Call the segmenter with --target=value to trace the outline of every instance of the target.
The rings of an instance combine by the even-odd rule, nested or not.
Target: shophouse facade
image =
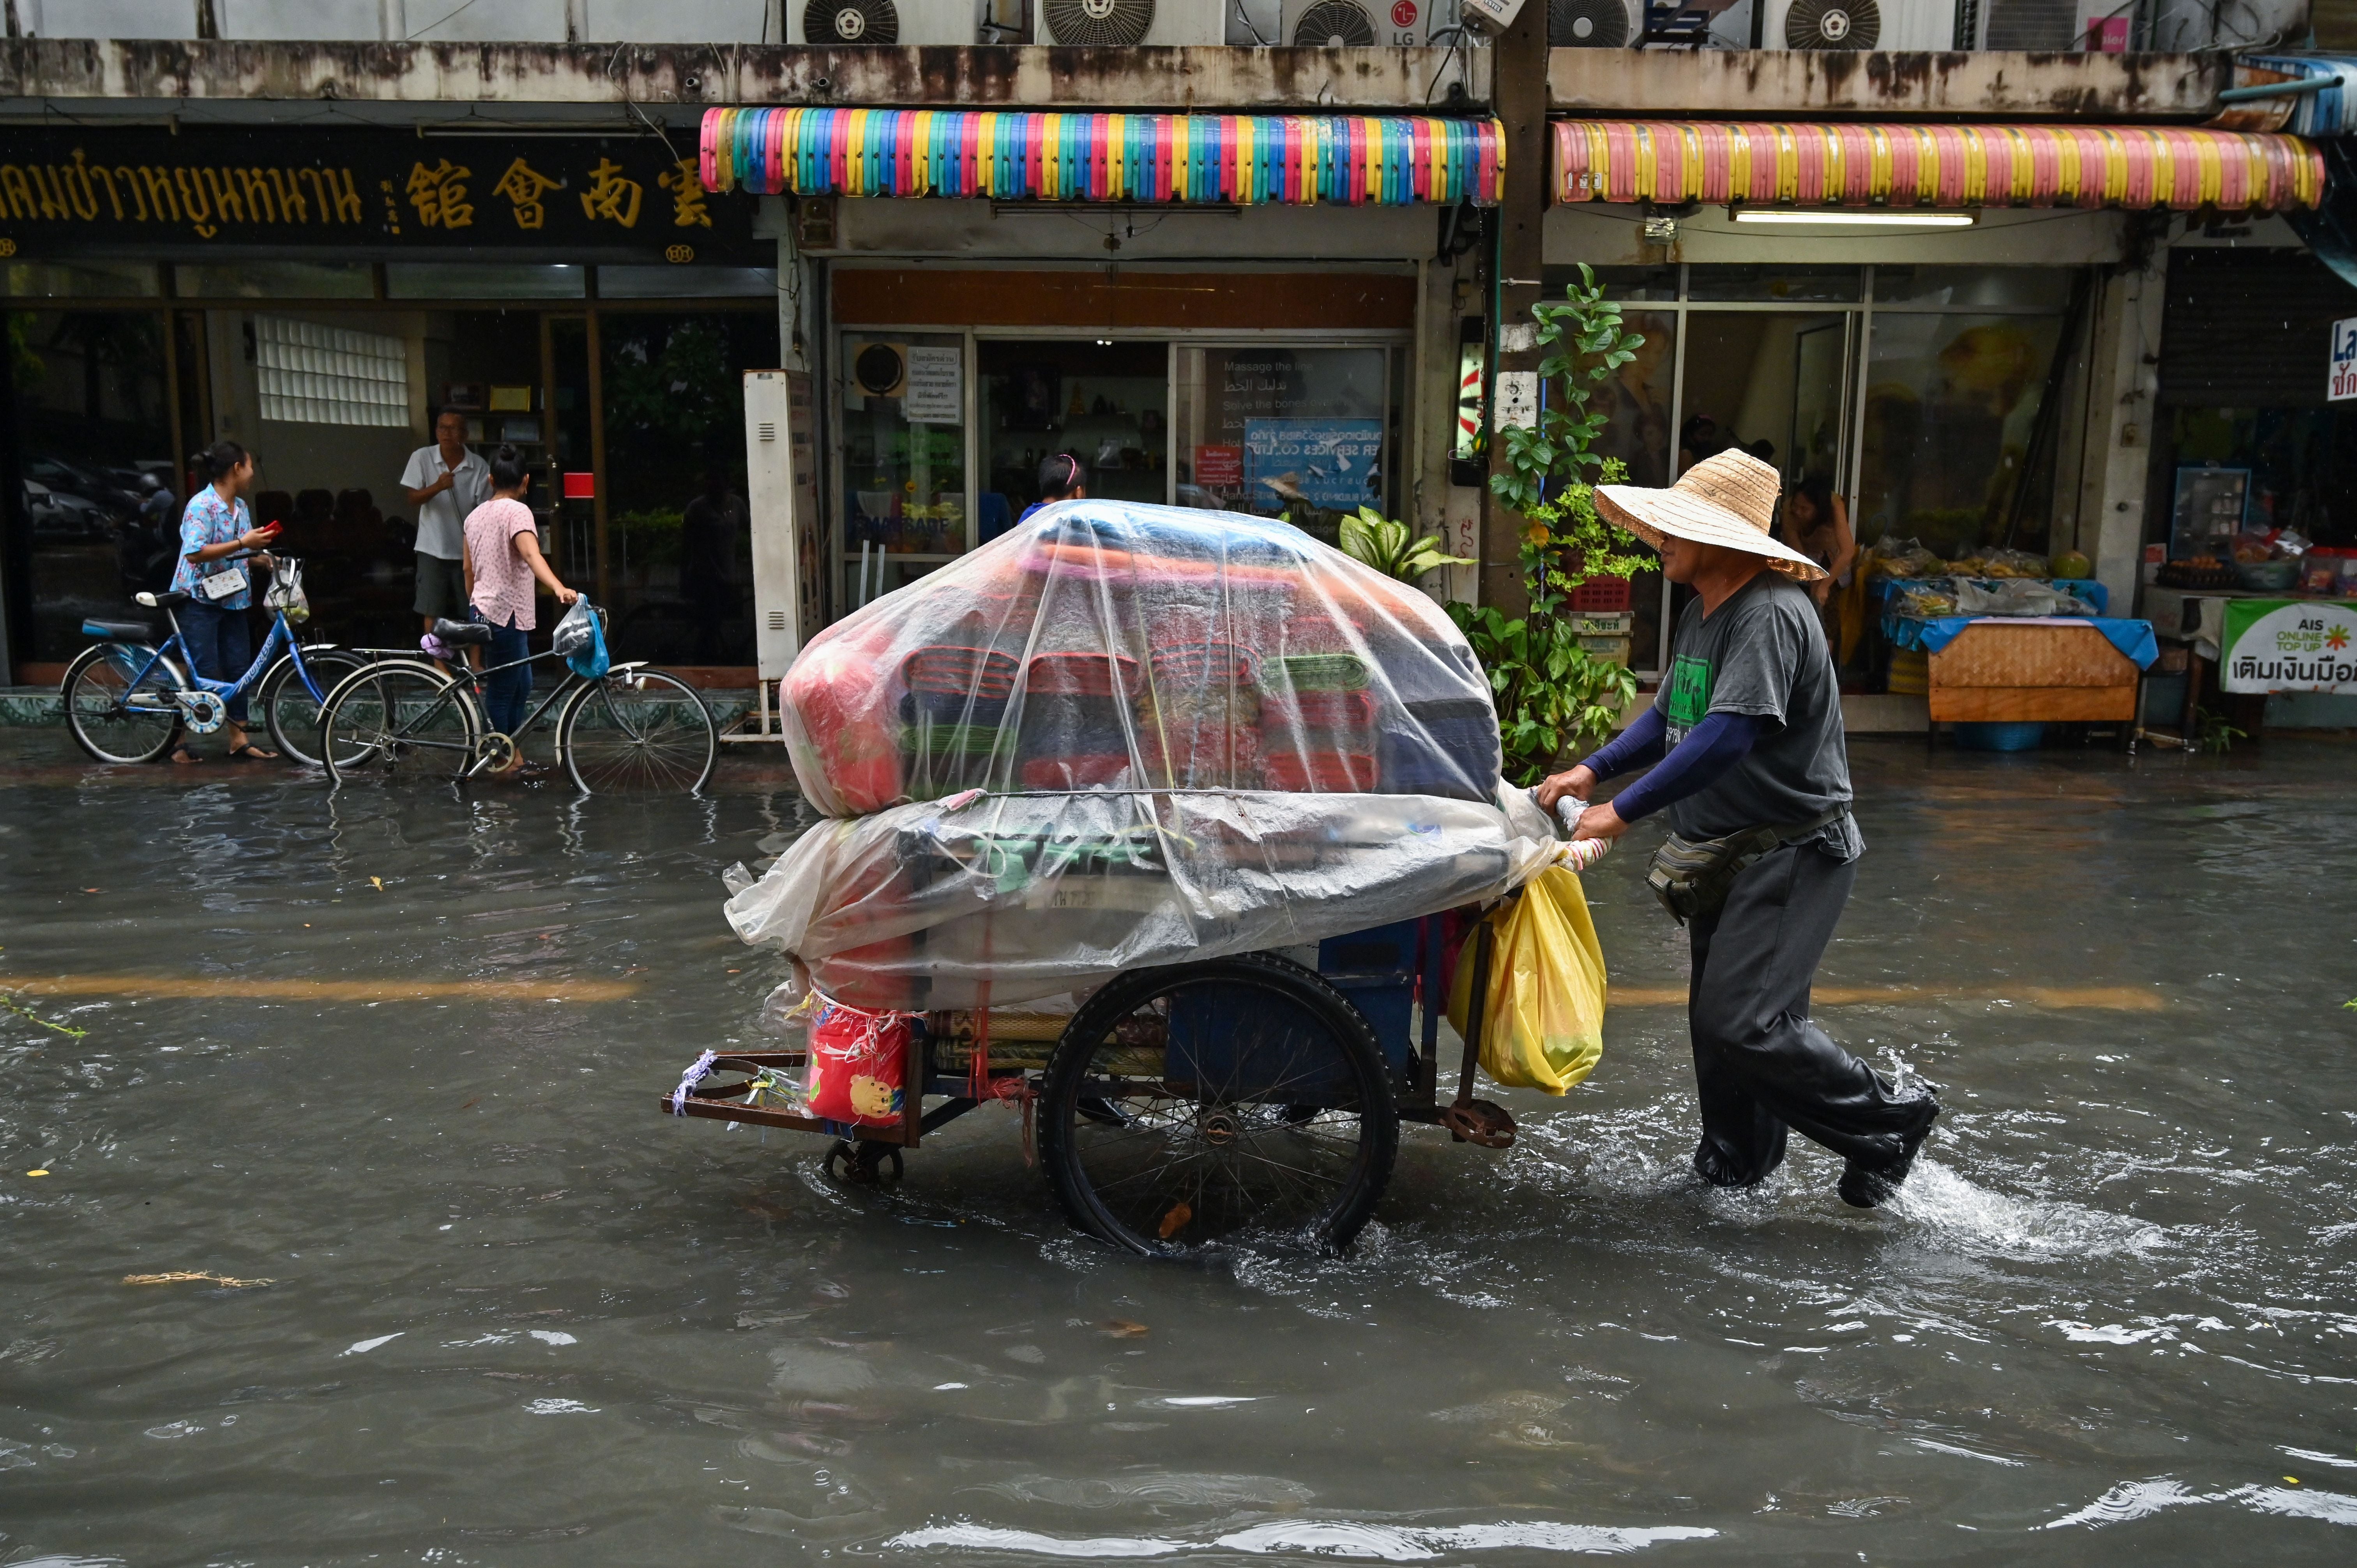
[[[1480,561],[1434,589],[1510,598],[1516,521],[1489,504],[1480,441],[1527,349],[1509,328],[1584,263],[1596,268],[1647,342],[1613,387],[1612,448],[1641,483],[1673,478],[1706,429],[1849,494],[1862,538],[2082,551],[2131,598],[2163,482],[2162,331],[2181,254],[2257,243],[2317,268],[2283,219],[2323,199],[2322,155],[2285,130],[2211,125],[2241,75],[2231,54],[2070,48],[1875,55],[1803,49],[1546,48],[1541,7],[1494,47],[1455,33],[1398,45],[1239,47],[1224,10],[1167,48],[974,44],[806,47],[806,16],[772,5],[668,7],[665,18],[557,1],[492,8],[493,37],[409,41],[372,3],[344,38],[69,39],[22,27],[5,48],[6,259],[15,467],[0,582],[18,680],[70,656],[80,616],[115,607],[141,564],[116,516],[149,471],[221,435],[261,451],[269,504],[328,566],[314,596],[347,641],[396,631],[406,605],[399,464],[440,405],[539,456],[552,555],[612,609],[624,650],[738,678],[757,644],[741,373],[783,367],[814,386],[805,618],[830,619],[988,540],[1035,497],[1039,458],[1069,449],[1092,466],[1097,495],[1281,513],[1318,532],[1361,503],[1414,521]],[[1658,669],[1671,596],[1641,578],[1634,663]],[[975,5],[974,36],[1041,37],[1045,20]],[[709,42],[579,40],[695,27]],[[1749,16],[1705,7],[1722,34]]]

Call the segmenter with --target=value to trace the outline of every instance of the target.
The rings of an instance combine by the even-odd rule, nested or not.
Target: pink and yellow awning
[[[779,194],[1149,203],[1412,205],[1497,202],[1504,158],[1502,127],[1495,121],[1414,116],[1224,116],[791,108],[708,110],[701,132],[701,177],[707,188]]]
[[[1964,209],[1996,207],[2271,210],[2316,206],[2326,180],[2321,153],[2297,136],[2175,126],[1718,123],[1567,120],[1555,123],[1555,199],[1564,202],[1739,203],[1757,206]]]

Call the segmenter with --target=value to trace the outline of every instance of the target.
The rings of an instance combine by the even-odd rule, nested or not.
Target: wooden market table
[[[1932,722],[2135,722],[2141,671],[2098,629],[2080,620],[1975,619],[1943,648],[1929,656],[1929,715]]]

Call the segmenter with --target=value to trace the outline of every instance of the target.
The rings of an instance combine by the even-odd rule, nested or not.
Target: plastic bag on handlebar
[[[804,796],[825,815],[852,816],[980,787],[995,793],[1180,789],[1318,794],[1432,795],[1487,803],[1500,783],[1500,736],[1488,683],[1464,638],[1434,601],[1281,521],[1200,510],[1083,499],[1057,504],[963,558],[870,604],[813,638],[782,682],[779,699],[793,767]]]
[[[1501,1086],[1530,1088],[1558,1096],[1586,1079],[1600,1058],[1607,978],[1603,957],[1577,875],[1558,865],[1533,877],[1519,897],[1484,917],[1494,935],[1480,1058],[1482,1069]],[[1448,1001],[1448,1016],[1461,1036],[1468,1024],[1474,964],[1460,953]]]
[[[302,563],[297,559],[278,556],[274,560],[270,585],[264,592],[264,608],[283,613],[290,622],[301,622],[309,618],[310,609],[302,584]]]
[[[565,660],[573,672],[587,681],[603,677],[609,666],[609,660],[602,632],[601,618],[585,596],[576,597],[552,633],[551,650]]]

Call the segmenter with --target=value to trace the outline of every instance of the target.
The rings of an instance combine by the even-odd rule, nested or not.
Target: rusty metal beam
[[[1550,101],[1556,113],[1738,118],[1990,119],[2201,120],[2215,112],[2217,92],[2233,83],[2233,63],[2226,54],[2028,53],[1999,51],[1889,54],[1792,50],[1650,52],[1555,48],[1549,61]]]
[[[708,104],[952,105],[1106,109],[1459,109],[1488,101],[1488,51],[1419,48],[1043,48],[1025,47],[811,48],[762,46],[495,44],[9,39],[0,42],[0,99],[154,101],[183,106],[297,101],[428,106],[464,103],[525,113],[535,106],[585,105],[700,108]]]
[[[141,104],[209,118],[257,117],[268,104],[339,102],[387,118],[430,119],[457,104],[509,122],[560,111],[635,109],[677,122],[711,104],[756,103],[1182,110],[1459,110],[1491,103],[1493,51],[1410,48],[1073,48],[1034,47],[808,48],[777,46],[483,44],[0,39],[0,104]],[[2228,56],[1980,53],[1909,54],[1552,49],[1548,97],[1555,113],[1673,116],[2203,119],[2233,77]]]

